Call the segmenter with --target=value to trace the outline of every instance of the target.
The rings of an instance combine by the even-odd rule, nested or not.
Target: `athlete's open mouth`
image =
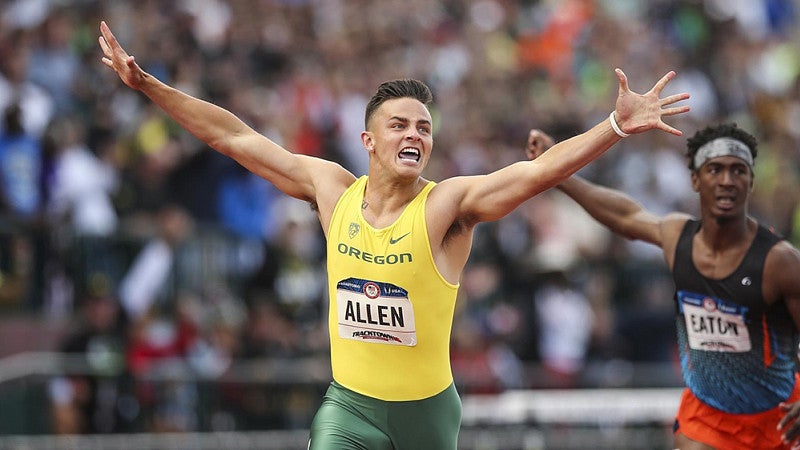
[[[732,207],[735,203],[736,201],[736,197],[732,196],[717,196],[716,199],[717,204],[722,207],[728,208]]]
[[[419,150],[411,147],[408,147],[401,150],[398,157],[402,160],[410,160],[418,162],[420,158],[421,154]]]

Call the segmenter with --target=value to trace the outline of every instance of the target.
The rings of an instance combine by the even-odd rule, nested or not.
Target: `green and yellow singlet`
[[[440,393],[453,382],[449,354],[450,335],[458,286],[447,282],[435,267],[426,228],[425,211],[426,200],[435,183],[429,182],[391,226],[376,230],[363,219],[361,206],[368,177],[363,175],[345,191],[334,209],[327,240],[327,265],[330,301],[329,325],[333,379],[344,387],[364,395],[387,401],[404,401],[424,399]]]

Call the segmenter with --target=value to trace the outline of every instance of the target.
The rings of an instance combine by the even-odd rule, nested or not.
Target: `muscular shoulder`
[[[429,231],[433,237],[437,235],[450,238],[454,234],[467,233],[477,224],[477,219],[464,212],[460,206],[466,189],[466,177],[454,177],[438,183],[431,191],[428,198],[426,208]]]
[[[309,173],[313,174],[311,178],[313,185],[313,198],[309,198],[305,199],[319,215],[323,225],[326,225],[338,200],[347,188],[357,179],[353,174],[345,169],[339,164],[319,158],[304,157],[303,161],[306,166]]]
[[[788,267],[800,268],[800,251],[787,240],[781,240],[771,248],[767,258],[767,264],[773,263],[773,262],[779,265],[775,267],[783,267],[790,268]]]
[[[772,247],[767,256],[764,269],[764,283],[765,293],[770,298],[776,298],[793,299],[800,302],[800,251],[789,242],[784,239]]]
[[[668,214],[662,219],[660,224],[661,232],[661,247],[668,246],[674,247],[677,244],[682,232],[688,221],[692,219],[691,215],[676,212]]]
[[[675,252],[679,238],[687,222],[693,218],[692,216],[684,213],[679,213],[675,212],[664,216],[660,223],[661,247],[669,267],[672,268],[674,262]]]

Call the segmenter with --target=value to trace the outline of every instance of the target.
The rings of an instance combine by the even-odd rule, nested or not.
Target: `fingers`
[[[538,129],[534,129],[529,131],[528,139],[526,144],[530,147],[532,147],[536,146],[538,141],[541,137],[541,131],[537,130]]]
[[[661,116],[671,116],[684,113],[690,111],[690,106],[686,105],[688,106],[682,106],[674,107],[663,109],[661,111]]]
[[[112,54],[105,41],[103,37],[99,37],[98,40],[100,44],[102,50],[105,56],[100,60],[109,67],[113,67],[113,61],[111,60]]]
[[[115,52],[120,52],[124,55],[124,59],[128,59],[128,55],[122,48],[114,35],[108,26],[105,21],[101,21],[100,27],[101,35],[98,40],[104,53],[109,59],[113,59]]]
[[[660,79],[653,87],[651,91],[659,95],[661,92],[671,79],[673,79],[676,75],[675,71],[670,71]]]
[[[799,416],[800,412],[796,406],[798,406],[798,403],[786,403],[784,402],[779,404],[779,408],[786,413],[779,422],[777,426],[777,430],[782,430],[788,423],[793,421]]]
[[[659,129],[671,134],[678,136],[682,136],[683,132],[667,124],[662,121],[660,121],[658,125]]]
[[[663,106],[669,105],[690,98],[690,93],[681,93],[666,97],[660,100],[660,105]]]
[[[98,42],[104,55],[100,61],[107,66],[113,68],[113,51],[109,45],[107,40],[104,35],[104,27],[107,31],[108,28],[105,24],[105,22],[101,22],[101,31],[102,35],[98,37]]]
[[[529,159],[533,159],[537,156],[536,151],[537,141],[539,137],[538,130],[530,130],[527,140],[525,150],[526,157]]]
[[[107,43],[103,36],[99,36],[98,39],[99,44],[104,54],[110,56],[111,52],[110,48]]]
[[[800,414],[800,406],[797,402],[791,403],[782,402],[778,405],[781,411],[785,412],[785,414],[776,426],[777,430],[783,432],[781,436],[782,441],[786,444],[792,444],[792,449],[796,448],[800,448],[800,442],[798,442],[798,435],[800,431],[800,425],[798,425],[797,419]]]
[[[621,69],[617,68],[615,70],[619,83],[619,92],[625,92],[629,91],[629,87],[627,77]]]
[[[678,107],[674,107],[662,109],[660,113],[662,117],[675,115],[684,113],[690,110],[690,106],[680,106]],[[677,136],[682,136],[682,131],[679,130],[667,124],[660,119],[659,118],[658,128],[664,131]]]
[[[100,30],[101,34],[108,43],[111,48],[118,46],[118,42],[108,26],[105,21],[101,21],[100,26]]]
[[[554,142],[551,136],[544,132],[538,129],[534,129],[529,133],[530,141],[543,148],[546,149],[552,146]]]
[[[664,88],[676,75],[676,71],[670,71],[660,78],[646,94],[639,94],[629,90],[627,78],[619,68],[615,70],[619,81],[619,96],[617,100],[616,109],[619,115],[616,119],[626,121],[629,129],[637,133],[651,129],[658,129],[677,136],[682,136],[682,131],[663,122],[663,118],[684,113],[690,110],[689,105],[669,106],[690,98],[689,94],[685,92],[660,98]]]
[[[542,154],[553,145],[553,141],[551,137],[544,132],[537,129],[531,129],[529,132],[525,148],[525,153],[527,158],[533,160]]]
[[[128,54],[121,46],[105,21],[100,21],[100,28],[101,36],[97,38],[104,55],[101,59],[101,62],[113,70],[128,87],[135,89],[141,89],[142,80],[145,78],[145,74],[137,64],[134,57]]]
[[[669,96],[659,100],[659,106],[663,106],[670,105],[689,98],[691,94],[685,93],[682,93]],[[669,81],[675,77],[675,71],[670,71],[659,80],[651,91],[658,96]],[[671,116],[688,112],[691,108],[687,105],[660,109],[660,114],[662,117]],[[664,131],[677,136],[683,136],[681,131],[659,120],[659,124],[658,128]]]
[[[529,133],[527,141],[527,148],[532,149],[538,149],[543,152],[553,145],[553,139],[549,135],[542,131],[537,129],[532,129]]]
[[[118,45],[106,22],[101,20],[100,27],[101,36],[98,37],[99,44],[105,56],[102,58],[102,62],[113,69],[113,59],[114,53],[112,45]]]
[[[789,427],[789,430],[785,432],[781,435],[781,439],[784,444],[791,444],[794,446],[791,448],[796,448],[800,443],[798,440],[798,436],[797,427],[793,425],[793,426]]]

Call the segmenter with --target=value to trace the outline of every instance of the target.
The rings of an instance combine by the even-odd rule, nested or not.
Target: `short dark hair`
[[[741,141],[749,148],[754,161],[758,153],[757,144],[757,140],[753,135],[738,127],[736,123],[726,123],[713,126],[709,126],[704,129],[697,131],[692,137],[687,140],[687,150],[686,155],[689,160],[688,165],[689,169],[693,171],[697,169],[694,165],[694,157],[701,146],[715,139],[722,137],[729,137]]]
[[[395,79],[397,80],[387,81],[380,84],[377,90],[368,103],[365,112],[365,127],[368,127],[370,119],[381,105],[388,100],[402,98],[412,98],[417,100],[427,106],[432,102],[433,96],[429,87],[424,83],[418,80],[412,79]]]

